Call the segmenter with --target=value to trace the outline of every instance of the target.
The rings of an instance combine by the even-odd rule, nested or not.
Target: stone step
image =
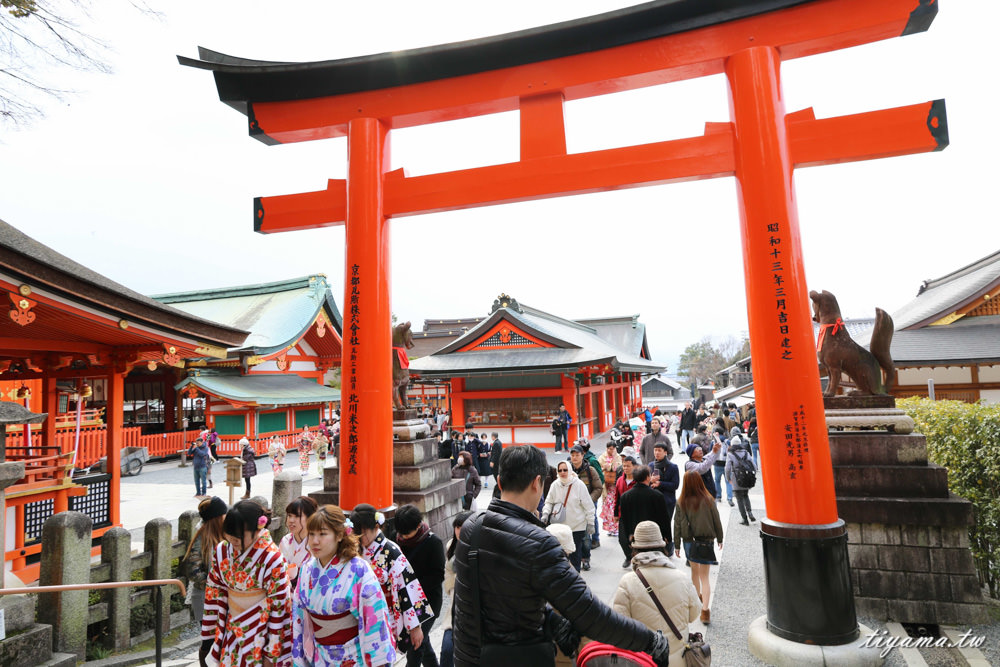
[[[410,466],[437,460],[437,438],[422,438],[414,440],[396,440],[393,444],[393,466]]]
[[[839,517],[849,523],[870,523],[937,526],[970,526],[974,524],[972,503],[951,493],[948,498],[905,498],[840,496],[836,498]]]
[[[949,498],[947,469],[934,463],[924,466],[900,465],[834,465],[835,490],[837,496],[860,497],[875,495],[880,497],[921,498]]]
[[[441,538],[446,546],[453,533],[452,522],[455,515],[462,511],[461,499],[457,499],[425,512],[425,520],[428,524],[431,530]]]
[[[44,663],[52,658],[52,629],[50,625],[36,623],[24,630],[16,634],[8,634],[7,638],[0,643],[0,665],[7,667],[36,667]]]
[[[464,496],[465,480],[449,480],[444,483],[418,491],[394,491],[394,499],[398,505],[412,504],[426,514],[432,510],[450,504]]]
[[[438,459],[434,457],[423,458],[421,454],[410,459],[419,459],[419,463],[413,464],[400,464],[397,460],[394,464],[393,484],[396,489],[416,490],[420,488],[439,484],[450,478],[450,472],[451,468],[450,459]],[[339,483],[340,469],[338,465],[328,465],[323,472],[323,490],[333,491],[339,489]],[[415,450],[411,450],[410,454],[420,454]],[[413,445],[411,441],[405,445]]]
[[[35,598],[24,595],[7,595],[0,598],[0,607],[4,614],[6,634],[10,635],[30,627],[35,624]]]
[[[918,434],[899,435],[881,432],[859,431],[829,432],[829,442],[833,466],[846,465],[926,465],[928,461],[925,436]]]
[[[451,463],[449,459],[443,459],[424,463],[416,466],[393,466],[393,487],[395,492],[406,491],[417,491],[442,484],[451,480]]]
[[[54,653],[48,661],[42,663],[37,667],[74,667],[77,663],[76,656],[73,654],[61,653]],[[167,667],[165,663],[163,667]],[[183,663],[186,665],[190,663]]]

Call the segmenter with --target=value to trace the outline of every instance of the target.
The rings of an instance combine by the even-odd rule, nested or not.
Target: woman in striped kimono
[[[352,525],[338,506],[326,505],[317,510],[308,520],[308,543],[312,556],[306,560],[301,569],[299,584],[294,594],[292,655],[295,666],[312,667],[354,666],[379,667],[393,664],[396,655],[388,606],[380,586],[371,568],[358,554],[358,541],[352,533]]]
[[[218,545],[206,586],[200,657],[208,664],[229,667],[286,667],[291,665],[291,631],[289,625],[291,609],[286,562],[266,528],[270,514],[254,501],[241,501],[227,512],[223,525],[226,540]]]

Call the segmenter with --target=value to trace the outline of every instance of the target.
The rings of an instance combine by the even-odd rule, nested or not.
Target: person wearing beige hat
[[[687,638],[688,624],[698,619],[702,604],[691,580],[686,573],[678,571],[666,552],[666,544],[658,524],[652,521],[641,521],[634,530],[632,541],[632,570],[622,576],[613,600],[614,611],[645,624],[652,631],[660,630],[670,643],[669,667],[682,667],[685,663],[683,656],[684,643],[673,631],[657,606],[661,607],[683,638]],[[641,580],[639,572],[652,590],[652,595]]]

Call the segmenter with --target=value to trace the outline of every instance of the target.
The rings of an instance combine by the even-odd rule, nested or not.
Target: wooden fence
[[[91,520],[86,514],[72,511],[58,513],[48,518],[42,528],[41,573],[39,582],[40,586],[127,581],[138,578],[151,580],[177,578],[190,585],[181,563],[199,522],[199,514],[192,510],[179,515],[176,540],[169,520],[161,518],[151,519],[145,526],[142,552],[132,554],[132,534],[120,526],[111,528],[100,539],[100,563],[91,563]],[[154,610],[144,605],[155,604],[152,590],[105,589],[89,597],[87,590],[39,594],[38,620],[53,626],[54,649],[83,655],[88,634],[101,637],[105,647],[119,650],[126,649],[151,637],[150,622]],[[284,509],[290,501],[302,494],[302,483],[297,474],[287,479],[279,477],[273,481],[271,496],[275,509],[269,529],[276,543],[286,534]],[[171,614],[171,590],[165,589],[161,600],[162,630],[164,634],[189,623],[190,615],[186,607]],[[269,501],[263,497],[255,499],[267,506]],[[180,600],[175,600],[174,608],[181,608]],[[196,589],[191,595],[204,594]]]

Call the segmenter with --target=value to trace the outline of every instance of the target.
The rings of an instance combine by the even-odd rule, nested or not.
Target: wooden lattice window
[[[966,317],[990,316],[995,315],[1000,315],[1000,299],[991,298],[967,313]]]
[[[522,336],[516,332],[508,330],[501,330],[496,332],[477,346],[477,348],[497,348],[519,346],[517,347],[526,346],[539,347],[536,343]]]

